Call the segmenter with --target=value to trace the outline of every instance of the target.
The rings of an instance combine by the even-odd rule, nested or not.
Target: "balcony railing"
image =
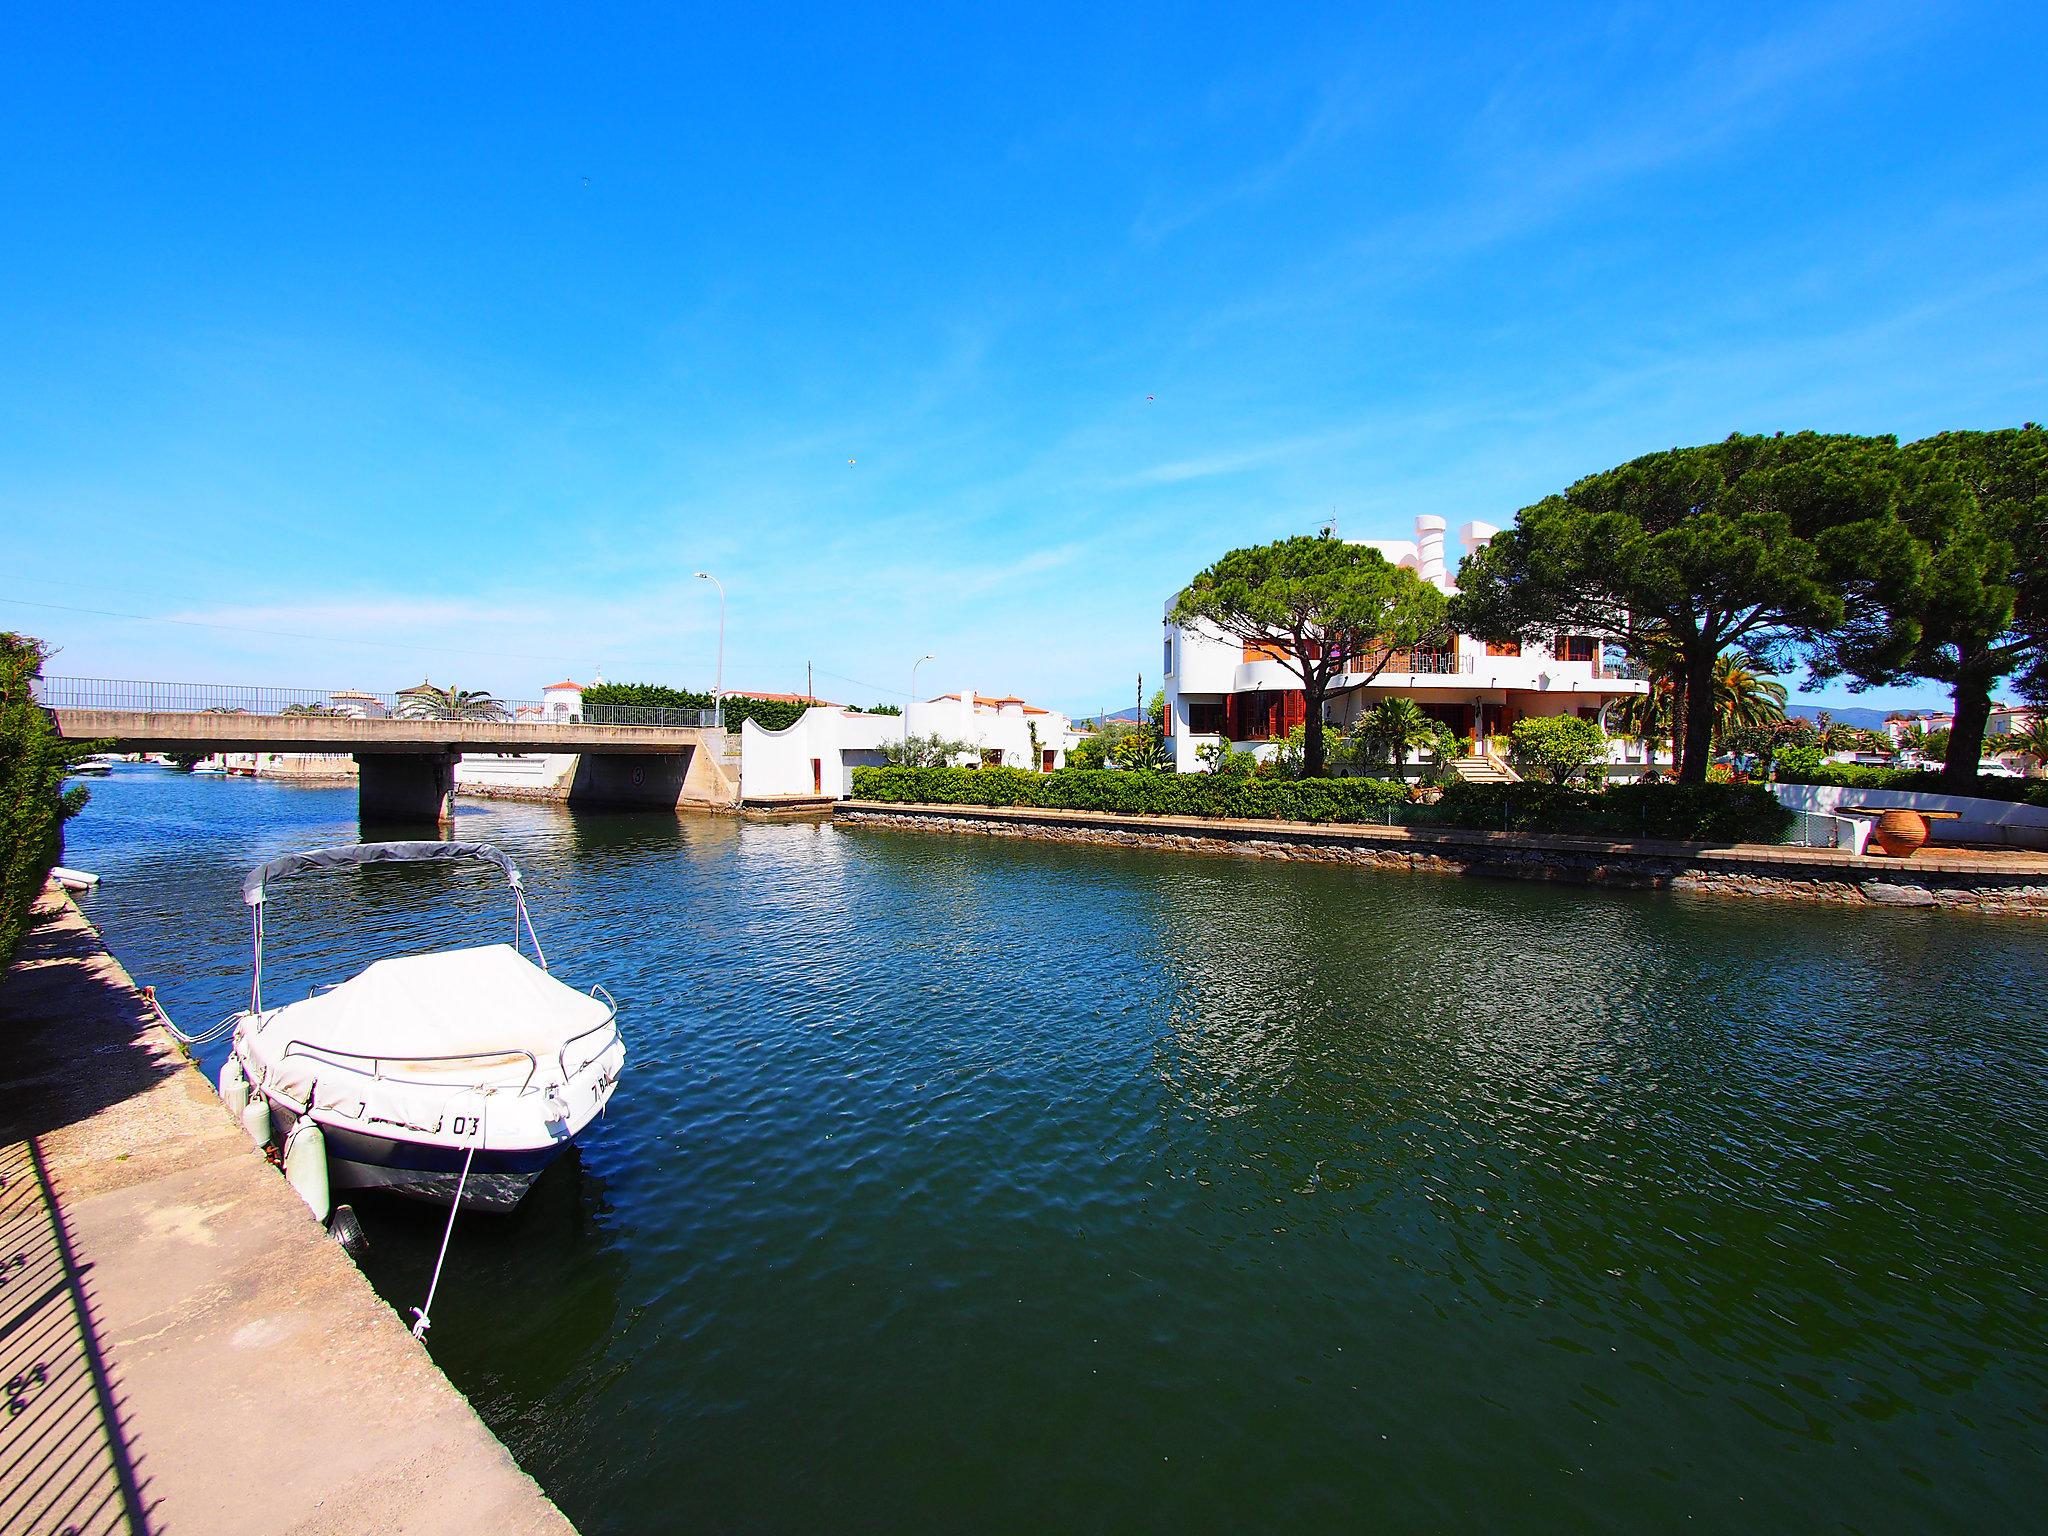
[[[450,711],[406,692],[320,691],[254,686],[57,677],[44,677],[33,684],[34,697],[46,708],[164,713],[215,713],[283,717],[449,719]],[[603,725],[706,729],[716,723],[715,710],[593,705],[570,711],[538,701],[491,698],[460,707],[459,719],[536,725],[582,723]]]
[[[1597,665],[1597,674],[1601,679],[1647,681],[1649,674],[1644,664],[1632,658],[1604,656]]]
[[[1388,653],[1385,666],[1379,669],[1379,674],[1450,675],[1472,672],[1471,659],[1448,650],[1399,650]],[[1345,663],[1347,672],[1372,673],[1379,658],[1373,655]]]

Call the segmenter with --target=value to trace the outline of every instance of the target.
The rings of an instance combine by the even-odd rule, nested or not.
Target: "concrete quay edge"
[[[130,977],[68,896],[43,897],[16,964],[0,980],[0,1122],[18,1231],[49,1231],[53,1301],[15,1332],[35,1335],[52,1360],[47,1417],[64,1412],[71,1446],[40,1481],[82,1508],[97,1496],[104,1529],[203,1531],[230,1536],[326,1536],[340,1532],[573,1534],[573,1529],[229,1116],[211,1087],[149,1011]],[[0,1420],[0,1455],[53,1456],[57,1439],[32,1396],[21,1414]],[[97,1363],[98,1394],[60,1392],[70,1356]],[[41,1528],[62,1509],[0,1509],[0,1529]]]

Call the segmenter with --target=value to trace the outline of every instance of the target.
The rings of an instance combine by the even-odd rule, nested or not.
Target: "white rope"
[[[143,988],[143,998],[166,1029],[178,1040],[187,1045],[203,1045],[218,1039],[230,1032],[244,1015],[231,1014],[210,1028],[195,1035],[186,1033],[175,1023],[156,997],[153,986]]]
[[[430,1314],[447,1254],[453,1228],[475,1152],[485,1139],[485,1123],[487,1119],[488,1089],[482,1092],[484,1113],[480,1114],[476,1141],[471,1144],[465,1159],[425,1302],[421,1307],[413,1309],[416,1320],[411,1331],[413,1339],[424,1341],[431,1324]]]

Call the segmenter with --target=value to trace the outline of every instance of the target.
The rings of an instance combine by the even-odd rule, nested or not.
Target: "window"
[[[984,767],[999,767],[1003,765],[1003,754],[1001,750],[991,748],[981,750],[979,766]]]
[[[1593,637],[1585,635],[1559,635],[1554,645],[1553,652],[1555,659],[1571,662],[1594,662],[1596,653],[1596,643]]]
[[[1254,662],[1264,660],[1284,660],[1288,654],[1286,648],[1276,644],[1261,642],[1246,642],[1243,647],[1242,658],[1245,662]]]
[[[1171,675],[1174,670],[1174,651],[1172,634],[1165,635],[1163,651],[1163,675]]]
[[[1220,734],[1223,730],[1224,718],[1224,706],[1220,700],[1191,700],[1186,703],[1189,734],[1200,735]]]
[[[1487,656],[1508,657],[1518,657],[1523,653],[1520,641],[1496,642],[1488,641],[1485,648]]]

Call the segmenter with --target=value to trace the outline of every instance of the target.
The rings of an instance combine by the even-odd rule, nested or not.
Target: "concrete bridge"
[[[738,799],[738,776],[723,728],[710,724],[626,723],[522,714],[532,706],[506,706],[492,718],[441,719],[407,715],[362,716],[306,702],[321,695],[283,701],[278,690],[244,690],[249,702],[144,708],[108,707],[103,701],[115,687],[171,690],[171,685],[110,685],[91,680],[46,679],[36,689],[64,738],[108,742],[111,751],[210,754],[228,752],[337,754],[351,756],[357,764],[361,815],[368,821],[452,821],[455,761],[466,754],[574,754],[582,758],[567,797],[573,803],[639,806],[732,805]],[[619,714],[671,715],[685,712],[623,711]]]

